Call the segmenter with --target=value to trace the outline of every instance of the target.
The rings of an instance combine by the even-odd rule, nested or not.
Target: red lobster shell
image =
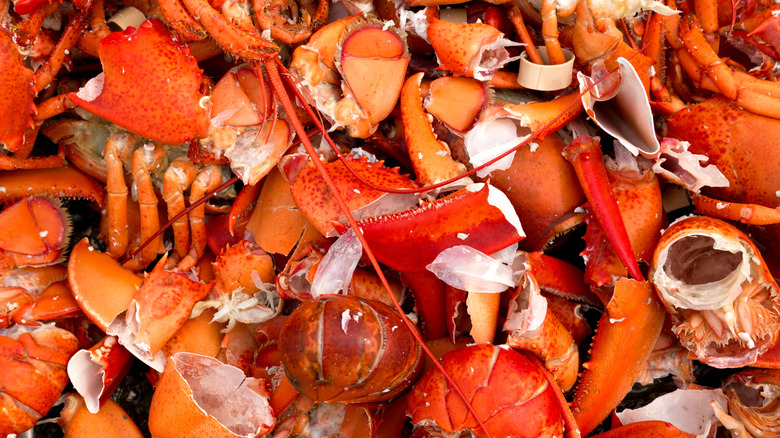
[[[553,392],[560,390],[549,385],[538,365],[532,362],[520,353],[507,347],[488,344],[478,344],[458,349],[444,355],[442,359],[442,365],[449,375],[459,376],[458,384],[486,426],[491,436],[534,437],[563,437],[563,426],[560,407]],[[448,432],[470,429],[479,437],[489,436],[479,426],[473,415],[469,413],[462,399],[450,388],[439,368],[431,368],[420,380],[408,395],[409,407],[407,411],[415,424],[426,428],[437,427]]]
[[[296,390],[316,401],[340,401],[348,403],[385,401],[393,398],[405,390],[416,381],[422,371],[421,348],[396,311],[383,303],[349,296],[327,295],[315,300],[306,301],[290,315],[279,337],[279,354],[288,378]]]

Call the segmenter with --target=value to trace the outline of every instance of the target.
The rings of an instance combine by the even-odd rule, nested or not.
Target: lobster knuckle
[[[121,343],[137,357],[149,364],[158,371],[162,372],[164,357],[159,352],[166,343],[187,321],[195,304],[206,296],[213,285],[190,280],[186,275],[165,271],[166,257],[162,258],[144,281],[124,314],[119,314],[106,330],[108,334],[118,335]]]
[[[710,217],[689,217],[676,222],[665,231],[654,254],[652,280],[658,293],[672,316],[673,329],[685,347],[702,362],[718,368],[741,367],[755,362],[759,356],[774,346],[780,332],[780,301],[778,287],[754,243],[742,232],[725,222]]]
[[[100,57],[104,72],[91,80],[77,93],[69,93],[69,98],[79,106],[93,113],[148,139],[169,144],[183,144],[196,137],[205,137],[208,123],[206,110],[198,105],[203,96],[199,91],[202,73],[198,68],[196,59],[190,55],[189,48],[170,34],[160,20],[150,19],[137,28],[130,28],[126,31],[114,33],[100,41]],[[148,96],[157,96],[153,100]]]
[[[3,412],[0,416],[0,434],[8,435],[21,433],[32,427],[39,419],[46,414],[59,397],[68,382],[65,365],[78,348],[78,342],[75,336],[68,331],[49,326],[43,326],[30,332],[18,326],[0,331],[0,366],[4,371],[0,375],[0,396],[3,403]]]
[[[442,356],[442,365],[448,374],[459,377],[458,383],[466,398],[471,403],[492,436],[543,437],[562,436],[563,430],[560,407],[552,393],[558,389],[549,386],[539,367],[520,353],[509,348],[487,344],[476,344],[454,350]],[[438,368],[432,368],[425,373],[408,395],[409,406],[407,413],[418,427],[437,427],[447,432],[454,432],[469,429],[480,438],[488,434],[478,426],[477,420],[467,409],[463,401],[451,388]],[[521,423],[516,418],[524,418]]]
[[[291,314],[284,326],[279,337],[279,352],[286,375],[297,391],[316,401],[355,403],[386,401],[394,398],[414,383],[421,373],[424,362],[421,357],[421,349],[414,337],[395,310],[380,302],[339,295],[327,295],[304,303]]]
[[[152,435],[160,438],[213,436],[224,437],[254,437],[271,430],[276,421],[268,403],[268,397],[258,380],[253,378],[247,378],[241,370],[210,357],[184,352],[180,352],[171,357],[159,381],[151,403],[149,418],[149,428]]]

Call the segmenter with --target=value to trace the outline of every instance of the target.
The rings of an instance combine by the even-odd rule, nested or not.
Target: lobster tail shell
[[[394,309],[380,302],[345,296],[329,295],[319,299],[307,301],[294,311],[287,321],[279,337],[279,353],[288,378],[298,391],[316,401],[339,401],[347,403],[374,402],[390,400],[408,388],[419,376],[422,371],[421,349],[414,337]]]

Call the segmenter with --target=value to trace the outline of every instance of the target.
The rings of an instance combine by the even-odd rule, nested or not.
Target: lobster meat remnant
[[[780,87],[780,7],[767,0],[512,0],[207,1],[203,0],[0,0],[0,356],[0,436],[22,434],[40,422],[60,424],[67,436],[244,437],[483,437],[690,436],[703,433],[667,410],[651,418],[622,414],[675,385],[687,395],[662,399],[693,405],[716,436],[779,437],[777,391],[780,386],[780,233]],[[148,420],[140,418],[121,391],[141,393],[138,378],[149,385]],[[693,404],[690,391],[705,391],[713,397]],[[48,413],[60,396],[66,405],[59,413]]]

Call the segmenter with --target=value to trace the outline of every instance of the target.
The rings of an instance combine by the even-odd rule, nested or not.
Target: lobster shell
[[[522,354],[507,347],[488,344],[475,344],[452,351],[443,356],[442,365],[449,375],[459,376],[458,384],[492,436],[533,437],[563,437],[563,426],[560,407],[553,392],[559,390],[549,385],[539,366],[528,359]],[[462,399],[450,389],[441,371],[437,368],[430,368],[408,395],[409,407],[407,413],[416,425],[431,428],[436,426],[448,432],[470,429],[479,437],[488,436],[467,409]]]
[[[775,344],[780,334],[780,291],[756,246],[744,233],[724,221],[703,216],[685,218],[674,223],[663,234],[656,248],[650,276],[659,296],[672,317],[673,330],[684,346],[696,355],[697,359],[711,366],[721,368],[741,367],[752,363]]]
[[[78,341],[74,335],[67,331],[50,326],[43,326],[28,333],[18,325],[12,329],[0,331],[0,374],[0,436],[22,433],[32,427],[55,403],[68,382],[68,378],[65,367],[69,359],[79,348]]]
[[[327,295],[317,299],[305,302],[290,315],[281,332],[278,345],[282,364],[288,378],[297,391],[316,401],[338,401],[349,403],[386,401],[392,399],[413,384],[422,372],[421,348],[396,311],[383,303],[349,296]]]

